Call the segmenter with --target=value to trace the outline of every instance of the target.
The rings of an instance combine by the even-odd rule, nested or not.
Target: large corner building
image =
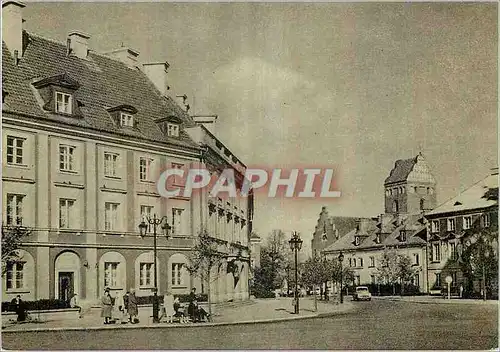
[[[187,272],[188,259],[196,238],[203,226],[216,239],[224,259],[214,270],[210,284],[213,302],[248,299],[249,249],[253,212],[253,198],[211,199],[206,192],[193,193],[191,197],[162,198],[155,183],[160,173],[167,168],[205,167],[215,176],[224,169],[233,168],[240,185],[246,166],[213,134],[211,118],[190,116],[183,95],[180,105],[170,93],[166,62],[139,64],[139,52],[129,48],[120,48],[104,55],[90,51],[90,35],[72,31],[63,44],[22,30],[24,3],[6,0],[2,5],[3,12],[2,73],[2,131],[3,151],[2,182],[3,226],[23,226],[32,230],[23,242],[19,261],[8,263],[3,285],[3,299],[8,300],[20,293],[25,300],[48,299],[68,300],[73,292],[85,300],[94,301],[107,286],[117,295],[133,287],[139,295],[151,295],[154,282],[153,240],[151,236],[140,238],[138,225],[146,216],[166,216],[172,228],[171,237],[159,236],[157,257],[159,295],[171,289],[174,295],[188,293],[193,286],[200,292],[207,292],[206,283]],[[177,179],[174,184],[182,188],[184,180]]]

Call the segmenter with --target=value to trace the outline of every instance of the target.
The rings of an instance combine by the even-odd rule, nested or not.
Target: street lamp
[[[301,248],[303,242],[300,238],[300,236],[298,232],[294,231],[292,234],[292,238],[289,241],[290,247],[293,252],[294,250],[295,256],[295,293],[294,298],[295,306],[294,304],[295,310],[295,314],[299,314],[299,305],[298,282],[298,252]]]
[[[338,258],[340,265],[340,303],[343,304],[343,271],[342,264],[344,257],[344,256],[341,250]]]
[[[168,240],[170,234],[171,226],[168,224],[167,217],[157,218],[155,213],[152,218],[147,217],[146,219],[147,223],[143,220],[139,225],[140,234],[141,238],[146,237],[146,233],[150,224],[153,226],[153,235],[154,243],[153,241],[154,271],[154,286],[153,309],[153,323],[159,323],[159,305],[157,291],[158,293],[157,280],[157,226],[162,225],[161,228],[167,240]]]

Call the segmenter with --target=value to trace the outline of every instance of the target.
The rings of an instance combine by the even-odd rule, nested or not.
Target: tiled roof
[[[417,220],[422,216],[420,215],[408,215],[402,219],[401,225],[395,226],[391,226],[388,235],[383,239],[381,243],[376,243],[377,234],[380,230],[376,226],[380,223],[377,221],[373,221],[367,230],[362,232],[357,232],[355,228],[323,251],[327,252],[357,250],[375,248],[383,248],[384,246],[405,245],[414,245],[425,244],[425,241],[416,235],[426,227]],[[402,243],[399,239],[400,231],[405,229],[409,231],[406,241]],[[360,244],[355,246],[355,236],[362,236]]]
[[[167,137],[155,121],[172,115],[181,119],[186,127],[195,124],[192,120],[171,98],[162,96],[141,70],[128,68],[125,64],[102,55],[90,52],[87,60],[72,56],[67,56],[66,45],[28,33],[29,40],[23,57],[16,66],[4,42],[2,42],[3,53],[2,57],[3,89],[8,93],[3,108],[4,114],[10,112],[29,115],[30,118],[39,118],[62,124],[77,126],[83,128],[122,135],[128,139],[147,140],[161,144],[175,145],[182,148],[198,148],[197,144],[192,141],[186,133],[182,131],[179,138]],[[75,93],[75,98],[81,105],[82,118],[65,117],[43,110],[32,83],[37,81],[64,74],[78,82],[80,87]],[[115,123],[107,111],[107,109],[124,104],[131,105],[138,111],[134,118],[137,119],[137,129],[123,129]]]
[[[473,185],[455,197],[447,201],[433,210],[427,213],[426,215],[433,215],[458,211],[485,208],[492,206],[498,206],[498,174],[494,175],[491,175]]]
[[[394,183],[399,182],[406,181],[408,176],[412,170],[417,161],[417,157],[409,159],[401,160],[397,160],[394,167],[391,171],[389,176],[385,180],[384,184]]]

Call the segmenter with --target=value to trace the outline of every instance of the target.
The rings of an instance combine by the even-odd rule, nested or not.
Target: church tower
[[[430,210],[436,207],[436,182],[429,169],[429,166],[420,152],[416,157],[404,160],[397,160],[389,175],[384,182],[385,192],[385,213],[390,214],[415,214]]]

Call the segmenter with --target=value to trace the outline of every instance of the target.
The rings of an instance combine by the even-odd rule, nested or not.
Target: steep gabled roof
[[[393,183],[406,181],[409,175],[417,161],[417,157],[413,157],[415,158],[401,160],[397,160],[394,167],[391,171],[389,176],[385,180],[384,184],[388,184]]]
[[[426,215],[433,215],[453,212],[465,210],[469,210],[485,208],[493,206],[498,206],[498,173],[487,177],[468,188],[453,198],[447,201],[433,210],[427,213]]]
[[[171,98],[162,96],[141,70],[129,68],[123,63],[90,51],[87,60],[67,55],[66,45],[28,33],[29,40],[22,58],[16,67],[4,42],[2,42],[3,53],[2,58],[3,88],[8,94],[3,110],[4,115],[10,112],[26,115],[31,118],[38,118],[52,122],[121,135],[127,138],[152,141],[156,143],[174,145],[182,148],[197,149],[198,145],[192,141],[186,133],[182,132],[179,138],[172,138],[163,133],[155,120],[170,116],[175,116],[181,119],[186,126],[193,126],[193,121]],[[37,96],[37,91],[31,83],[44,80],[53,82],[54,78],[70,78],[78,82],[80,86],[75,92],[75,99],[82,103],[81,110],[83,118],[78,119],[62,116],[43,110]],[[123,129],[115,123],[108,113],[107,109],[127,104],[137,108],[136,121],[136,129]]]

